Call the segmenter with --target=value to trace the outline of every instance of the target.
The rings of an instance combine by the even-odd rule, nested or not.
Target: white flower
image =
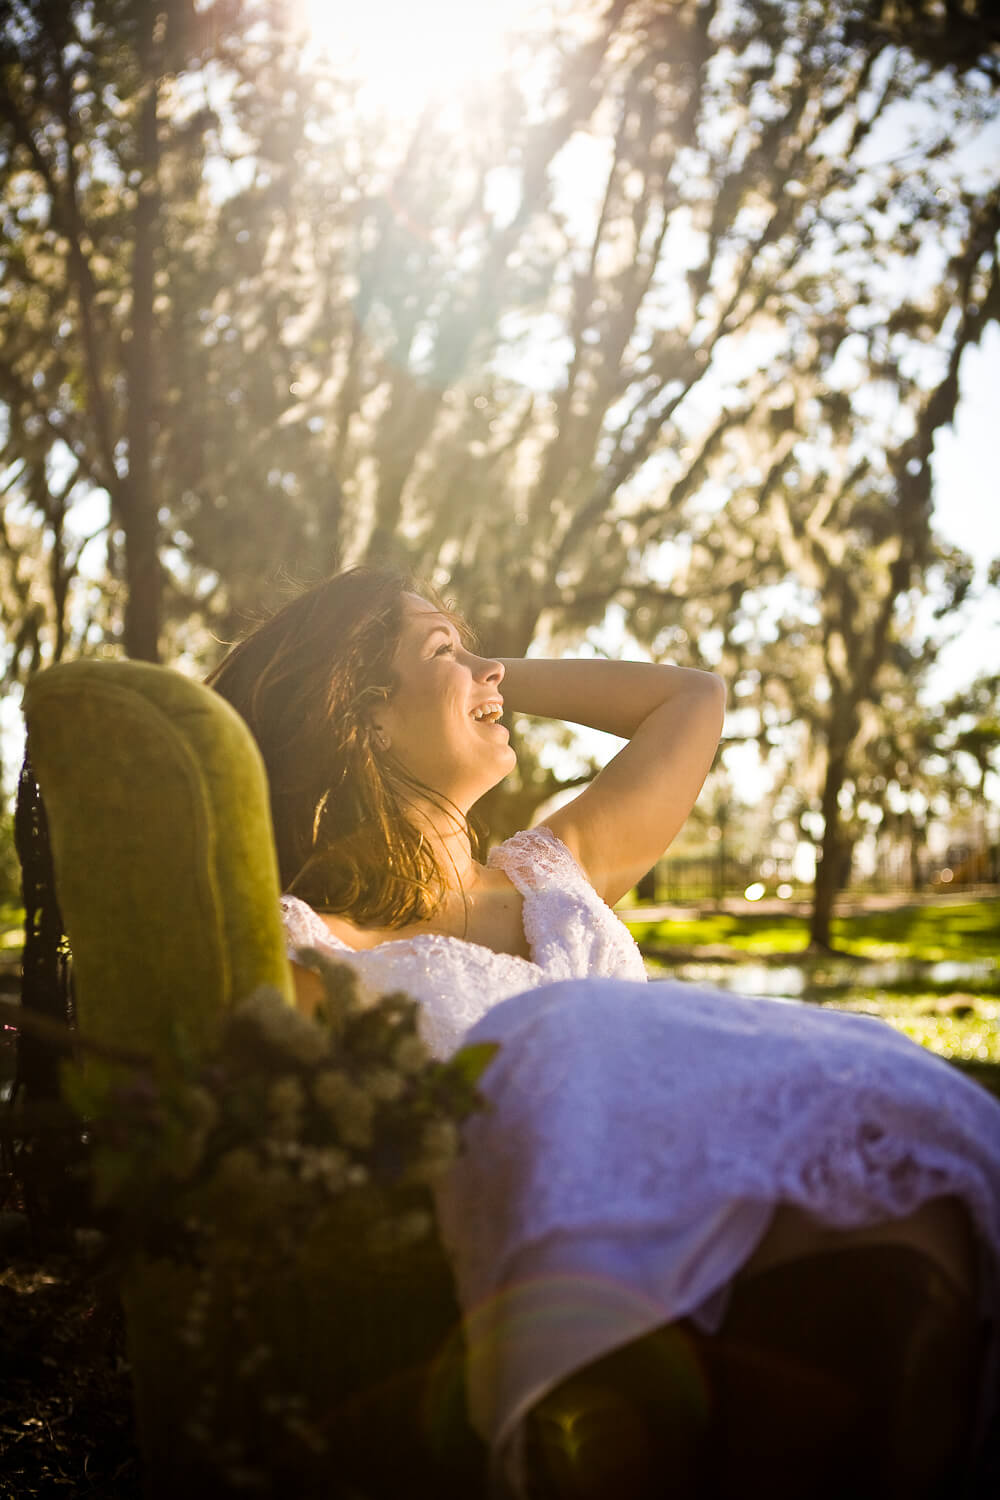
[[[369,1245],[373,1252],[380,1254],[403,1250],[427,1237],[433,1226],[432,1215],[422,1210],[414,1210],[396,1217],[374,1224],[369,1233]]]
[[[412,1171],[413,1178],[417,1181],[432,1183],[451,1167],[458,1153],[459,1135],[457,1126],[450,1120],[431,1121],[423,1127],[421,1139],[421,1151]]]
[[[307,1063],[319,1061],[329,1053],[329,1034],[323,1027],[294,1008],[278,991],[262,985],[234,1008],[234,1017],[252,1022],[267,1040],[296,1060]]]
[[[252,1151],[243,1147],[236,1147],[223,1154],[219,1161],[217,1170],[219,1178],[233,1186],[247,1186],[258,1178],[260,1170],[258,1160]]]
[[[388,1068],[375,1068],[366,1073],[364,1080],[364,1086],[371,1097],[380,1102],[393,1102],[401,1097],[405,1089],[405,1082],[400,1073]]]
[[[304,1148],[299,1170],[300,1180],[305,1183],[318,1182],[329,1192],[335,1193],[340,1191],[351,1182],[351,1172],[348,1155],[337,1147],[324,1147],[322,1148]]]
[[[396,1046],[393,1055],[393,1061],[396,1067],[404,1074],[413,1074],[418,1072],[428,1063],[429,1055],[426,1047],[419,1037],[413,1035],[404,1037]]]
[[[301,1084],[295,1077],[285,1076],[273,1083],[268,1091],[267,1106],[271,1121],[271,1133],[279,1140],[287,1142],[295,1138],[300,1128],[305,1101],[305,1095]]]
[[[340,1137],[347,1144],[363,1150],[371,1144],[374,1110],[374,1101],[368,1092],[354,1083],[341,1071],[330,1069],[319,1073],[313,1082],[313,1091],[317,1102],[332,1118]]]

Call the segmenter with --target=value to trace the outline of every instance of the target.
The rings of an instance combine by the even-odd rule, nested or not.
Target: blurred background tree
[[[339,44],[348,23],[307,32],[306,0],[63,0],[0,2],[0,187],[2,251],[0,608],[8,628],[3,664],[8,687],[65,653],[121,651],[199,669],[293,578],[361,560],[393,560],[457,596],[492,652],[511,654],[593,639],[720,668],[733,682],[736,734],[805,749],[811,768],[804,809],[820,851],[813,939],[823,945],[850,841],[850,805],[889,685],[926,672],[936,648],[915,601],[933,595],[944,620],[971,587],[969,564],[944,554],[932,531],[931,448],[955,413],[961,357],[998,315],[996,171],[983,173],[975,148],[996,127],[997,30],[988,8],[802,0],[741,6],[733,0],[577,0],[520,9],[490,67],[393,100]],[[569,764],[525,732],[521,776],[488,809],[494,832],[505,833],[586,763]]]

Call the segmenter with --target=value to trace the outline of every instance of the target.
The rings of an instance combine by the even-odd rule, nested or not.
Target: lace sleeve
[[[503,870],[521,891],[543,888],[557,883],[570,884],[582,882],[590,888],[590,882],[585,872],[568,848],[550,829],[543,825],[518,832],[490,852],[488,863]]]
[[[504,872],[523,897],[523,927],[535,962],[544,969],[548,979],[588,975],[618,976],[644,982],[646,977],[641,955],[630,933],[597,893],[580,864],[559,837],[544,825],[518,833],[491,851],[488,863]]]

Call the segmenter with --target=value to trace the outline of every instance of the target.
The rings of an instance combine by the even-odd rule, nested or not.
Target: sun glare
[[[366,0],[358,6],[342,0],[298,0],[310,44],[332,61],[344,64],[376,107],[395,113],[411,113],[431,97],[466,91],[497,70],[503,61],[508,37],[527,22],[549,16],[553,7],[542,0]]]

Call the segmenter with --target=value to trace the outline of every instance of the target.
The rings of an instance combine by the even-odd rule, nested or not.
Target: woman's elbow
[[[725,714],[727,698],[727,683],[718,673],[698,669],[696,676],[696,690],[700,701],[704,702],[706,709],[718,715],[720,724]]]
[[[698,693],[698,719],[705,729],[713,744],[717,744],[722,735],[725,720],[727,697],[727,685],[720,675],[710,672],[701,672]]]
[[[725,679],[720,675],[714,672],[706,672],[702,674],[708,679],[708,690],[713,693],[720,704],[724,709],[726,702],[728,689]]]

